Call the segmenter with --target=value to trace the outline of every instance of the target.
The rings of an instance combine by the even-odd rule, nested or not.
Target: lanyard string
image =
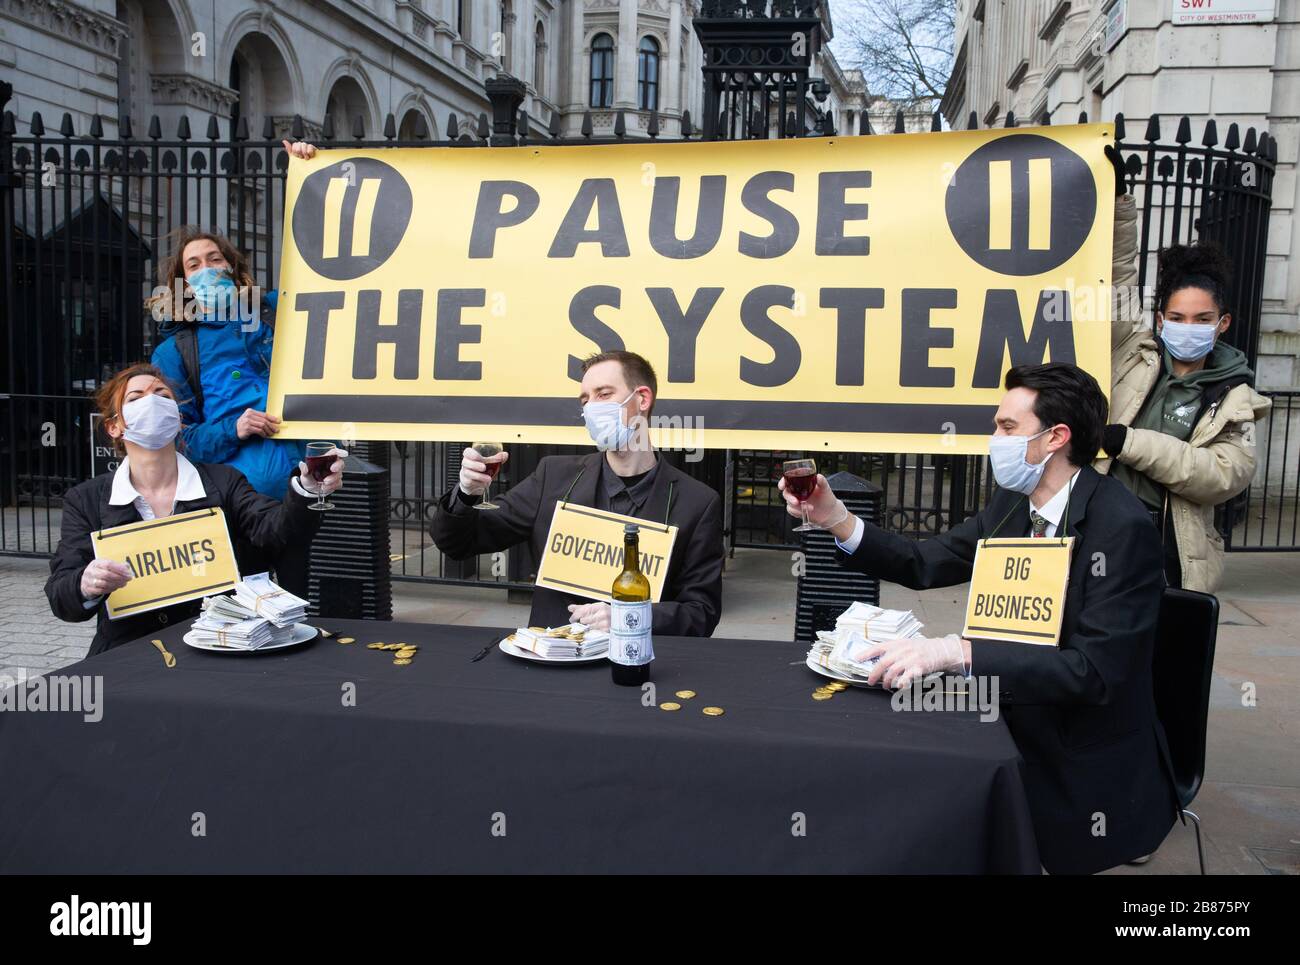
[[[1067,497],[1062,524],[1057,528],[1062,539],[1068,528],[1069,522],[1069,512],[1073,486],[1077,474],[1067,482]],[[1005,522],[1020,505],[1023,498],[1027,503],[1027,497],[1021,496],[1013,505],[984,540],[994,538]]]
[[[570,485],[561,501],[561,505],[567,505],[568,499],[574,487],[585,471],[587,465],[583,465],[579,472]]]

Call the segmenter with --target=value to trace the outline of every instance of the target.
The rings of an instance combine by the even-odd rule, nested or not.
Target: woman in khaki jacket
[[[1151,511],[1165,542],[1167,584],[1212,593],[1219,586],[1223,568],[1223,541],[1214,525],[1214,508],[1244,491],[1256,468],[1254,422],[1266,413],[1271,403],[1252,389],[1253,374],[1241,352],[1219,339],[1232,321],[1225,300],[1231,265],[1218,247],[1202,244],[1170,247],[1161,252],[1156,286],[1154,331],[1142,325],[1141,298],[1117,297],[1112,319],[1112,385],[1110,419],[1103,435],[1104,458],[1096,466],[1126,483]],[[1132,291],[1136,281],[1136,209],[1132,196],[1116,198],[1113,281],[1117,294]]]

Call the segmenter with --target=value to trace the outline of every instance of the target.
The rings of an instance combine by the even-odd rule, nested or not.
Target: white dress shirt
[[[1068,499],[1068,495],[1078,478],[1079,473],[1077,469],[1067,484],[1063,486],[1041,507],[1031,506],[1038,514],[1049,521],[1044,534],[1047,537],[1055,537],[1058,526],[1061,522]],[[854,530],[844,541],[835,540],[840,549],[850,555],[855,552],[859,545],[865,528],[861,518],[854,517]]]
[[[129,457],[124,457],[113,478],[109,501],[110,505],[134,505],[142,520],[147,521],[157,518],[152,506],[136,489],[130,480]],[[172,507],[166,515],[170,516],[174,511],[176,502],[203,499],[206,495],[201,478],[192,463],[177,450],[176,454],[177,470],[177,479]]]

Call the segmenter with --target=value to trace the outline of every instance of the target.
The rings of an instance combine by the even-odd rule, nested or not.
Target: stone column
[[[619,13],[619,28],[616,50],[614,108],[635,109],[637,102],[637,45],[639,40],[637,30],[637,0],[620,0]]]

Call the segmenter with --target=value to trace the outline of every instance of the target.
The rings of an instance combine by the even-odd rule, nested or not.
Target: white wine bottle
[[[650,663],[654,658],[651,627],[652,620],[650,583],[639,567],[639,528],[634,524],[626,524],[624,531],[624,567],[612,585],[609,656],[613,683],[624,686],[639,686],[650,679]]]

